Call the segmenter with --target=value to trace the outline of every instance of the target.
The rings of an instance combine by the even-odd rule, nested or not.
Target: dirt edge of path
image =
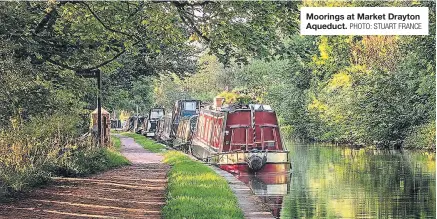
[[[122,137],[122,146],[121,153],[131,161],[132,165],[110,170],[102,173],[81,178],[53,177],[53,182],[45,187],[36,189],[27,194],[22,197],[6,203],[0,203],[0,218],[102,218],[161,218],[161,212],[166,200],[167,174],[170,168],[169,165],[162,163],[162,156],[147,151],[133,141]]]

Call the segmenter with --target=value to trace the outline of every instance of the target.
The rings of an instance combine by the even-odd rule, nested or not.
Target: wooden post
[[[98,89],[97,102],[98,114],[97,112],[98,120],[97,118],[98,126],[98,132],[97,130],[98,136],[98,140],[99,146],[103,145],[102,132],[102,120],[101,101],[101,87],[102,83],[101,78],[101,74],[99,69],[97,69],[96,72],[97,81]]]

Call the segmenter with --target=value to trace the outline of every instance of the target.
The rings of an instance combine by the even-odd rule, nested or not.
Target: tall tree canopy
[[[206,47],[224,63],[237,62],[246,62],[249,57],[271,58],[281,52],[281,46],[276,43],[287,34],[296,31],[297,15],[297,2],[223,2],[201,1],[167,1],[107,2],[55,1],[51,0],[46,2],[0,2],[0,39],[12,45],[7,53],[12,54],[17,60],[28,60],[32,67],[44,68],[46,78],[64,78],[57,72],[64,71],[80,72],[100,68],[104,73],[104,99],[107,107],[114,108],[124,105],[131,109],[136,106],[150,105],[144,92],[150,89],[150,77],[162,73],[173,73],[180,75],[195,72],[199,55]],[[87,99],[88,107],[92,108],[95,102],[91,99]]]
[[[223,62],[228,61],[231,56],[243,61],[246,56],[259,56],[266,57],[280,51],[280,47],[275,42],[285,34],[295,30],[297,6],[295,2],[212,2],[208,1],[196,2],[165,2],[161,1],[153,2],[102,2],[51,1],[47,2],[2,2],[0,8],[0,14],[2,22],[0,35],[18,45],[23,45],[17,50],[17,55],[32,58],[33,63],[50,63],[66,69],[75,70],[93,69],[104,66],[124,54],[129,53],[133,54],[146,53],[151,59],[163,53],[174,56],[177,52],[186,49],[189,40],[194,41],[200,41],[211,48],[211,52],[216,53]]]

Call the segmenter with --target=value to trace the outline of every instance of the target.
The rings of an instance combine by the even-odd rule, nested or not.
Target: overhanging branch
[[[62,63],[57,61],[50,58],[46,59],[46,61],[50,63],[58,66],[62,68],[74,71],[88,71],[92,70],[97,69],[106,65],[110,63],[119,57],[126,52],[126,49],[123,50],[115,55],[111,58],[103,62],[92,67],[86,68],[73,67]],[[140,42],[137,42],[132,45],[136,45]]]
[[[173,4],[177,7],[194,6],[203,6],[207,4],[211,3],[211,1],[193,2],[183,1],[172,1]]]
[[[203,31],[200,31],[194,22],[190,17],[185,15],[186,11],[181,7],[176,6],[179,16],[185,24],[192,28],[194,32],[198,35],[203,39],[208,42],[212,41],[201,32]]]
[[[57,15],[58,17],[57,10],[57,5],[55,5],[50,8],[50,11],[47,12],[43,18],[38,24],[35,28],[34,33],[34,34],[38,34],[39,33],[43,30],[45,25],[49,24],[50,25],[54,25],[55,21],[51,21],[53,22],[50,24],[49,23],[52,19],[56,19]],[[59,3],[59,6],[61,6],[69,2],[70,1],[63,1]],[[74,3],[76,2],[72,2],[70,3]]]
[[[117,33],[134,38],[138,38],[136,36],[125,32],[114,29],[103,22],[100,18],[91,8],[87,3],[83,2],[81,2],[90,12],[97,21],[106,29],[112,32]]]

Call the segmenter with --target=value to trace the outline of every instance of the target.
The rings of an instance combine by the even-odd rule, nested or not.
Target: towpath
[[[131,138],[120,136],[122,144],[122,154],[131,161],[132,165],[112,170],[96,175],[84,178],[54,178],[54,183],[44,188],[38,189],[32,192],[24,198],[5,204],[0,204],[0,218],[160,218],[162,208],[165,203],[165,190],[167,183],[166,177],[169,166],[162,163],[162,156],[146,151]]]

